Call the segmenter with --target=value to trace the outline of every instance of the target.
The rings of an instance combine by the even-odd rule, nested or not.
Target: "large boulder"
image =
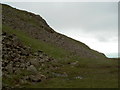
[[[31,65],[27,67],[27,70],[34,74],[38,73],[38,72],[35,66],[33,65]]]

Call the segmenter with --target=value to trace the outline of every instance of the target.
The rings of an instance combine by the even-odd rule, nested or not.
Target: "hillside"
[[[117,78],[118,68],[117,61],[115,60],[110,60],[102,53],[100,53],[89,48],[88,46],[81,42],[75,40],[59,33],[52,29],[42,17],[29,12],[20,10],[13,8],[10,6],[2,4],[2,42],[3,46],[2,49],[3,53],[2,57],[3,61],[2,60],[3,72],[3,88],[12,88],[16,87],[20,88],[24,87],[29,88],[37,88],[46,87],[51,88],[58,87],[56,88],[62,87],[85,88],[106,87],[117,87],[118,83],[118,76]]]
[[[90,49],[89,47],[82,43],[78,41],[76,41],[72,39],[58,33],[53,30],[46,22],[43,18],[38,15],[33,14],[25,11],[16,10],[15,8],[12,8],[8,6],[3,6],[3,19],[4,17],[3,22],[3,26],[5,22],[5,25],[17,30],[20,30],[28,34],[32,37],[34,37],[34,38],[45,42],[56,46],[64,49],[70,51],[73,55],[73,53],[80,56],[84,58],[88,57],[91,58],[99,58],[106,57],[103,54],[99,53],[96,51]]]

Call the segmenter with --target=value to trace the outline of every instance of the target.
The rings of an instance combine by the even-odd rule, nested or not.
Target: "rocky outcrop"
[[[26,83],[30,83],[34,82],[35,83],[40,82],[47,79],[47,77],[46,76],[42,74],[40,70],[41,70],[43,65],[47,65],[44,63],[54,61],[54,59],[50,57],[42,51],[38,50],[38,52],[32,52],[31,48],[24,45],[22,43],[16,36],[17,35],[11,34],[9,34],[5,32],[3,32],[2,35],[3,39],[2,37],[2,47],[3,45],[2,51],[3,55],[2,53],[2,67],[3,75],[3,79],[6,78],[10,78],[11,76],[9,75],[15,76],[13,75],[18,75],[22,73],[26,73],[27,72],[29,74],[21,76],[21,78],[18,78],[19,85],[20,84]],[[6,84],[5,85],[3,80],[3,86],[3,87],[7,87]],[[24,70],[25,72],[23,72]]]

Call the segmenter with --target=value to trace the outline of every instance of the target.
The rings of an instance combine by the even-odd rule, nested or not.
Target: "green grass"
[[[38,87],[49,88],[63,88],[61,87],[68,88],[94,88],[98,87],[105,88],[113,88],[118,87],[118,77],[117,60],[98,59],[82,58],[81,57],[72,55],[72,54],[65,50],[55,46],[51,44],[46,43],[39,40],[33,38],[26,33],[23,32],[19,30],[14,30],[10,27],[3,25],[3,31],[13,34],[17,35],[17,36],[22,42],[24,44],[27,46],[29,46],[32,48],[33,52],[38,50],[42,50],[50,56],[56,59],[57,59],[57,63],[48,63],[46,64],[56,65],[60,67],[56,70],[51,71],[51,72],[62,73],[66,72],[68,76],[69,77],[55,77],[57,76],[52,77],[46,81],[41,82],[33,85],[34,84],[29,85],[31,84],[22,85],[25,87],[40,88]],[[20,78],[23,73],[27,74],[24,71],[21,75],[15,76],[10,76],[15,78],[11,79],[6,79],[5,82],[12,85],[11,82],[13,82],[13,79]],[[81,76],[84,78],[82,79],[75,79],[73,78],[77,76]],[[79,62],[75,65],[67,64],[73,62],[74,62],[77,61]],[[47,76],[51,76],[51,74],[50,74]]]
[[[60,48],[50,44],[44,42],[33,38],[26,33],[23,32],[19,30],[14,30],[11,28],[7,26],[3,25],[3,29],[2,30],[12,34],[18,35],[17,36],[23,43],[24,44],[32,48],[33,51],[42,50],[46,53],[52,57],[56,58],[57,59],[61,59],[63,56],[63,58],[66,57],[67,53],[68,55],[68,52]]]
[[[105,69],[101,68],[82,68],[72,67],[68,65],[64,65],[66,66],[60,68],[59,70],[55,71],[55,72],[59,73],[63,72],[61,73],[66,72],[68,75],[68,77],[55,77],[41,83],[38,83],[33,86],[30,85],[26,87],[31,87],[36,88],[40,87],[47,88],[63,88],[61,87],[68,88],[114,88],[119,86],[117,86],[118,84],[118,76],[117,71],[113,73],[110,72],[112,69],[113,71],[117,69],[113,68],[103,68]],[[84,78],[82,79],[74,79],[75,76],[81,76]]]

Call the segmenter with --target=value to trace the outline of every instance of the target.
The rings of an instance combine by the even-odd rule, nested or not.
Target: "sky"
[[[8,4],[19,9],[25,10],[33,13],[38,14],[43,17],[52,28],[56,31],[63,34],[68,36],[72,38],[82,42],[89,46],[90,48],[98,51],[103,53],[108,57],[118,57],[118,3],[116,2],[5,2]]]

